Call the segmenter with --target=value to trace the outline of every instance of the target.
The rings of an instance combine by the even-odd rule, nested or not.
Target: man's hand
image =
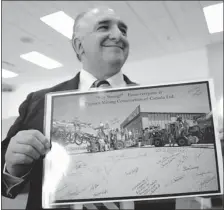
[[[7,149],[5,157],[6,169],[8,173],[14,176],[19,177],[20,177],[26,174],[31,168],[34,161],[39,159],[41,155],[42,156],[45,155],[50,149],[50,143],[42,133],[36,130],[28,130],[24,131],[21,131],[16,134],[11,140]]]

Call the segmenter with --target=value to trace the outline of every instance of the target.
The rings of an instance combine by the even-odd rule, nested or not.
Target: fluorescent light
[[[57,68],[62,66],[62,64],[42,54],[34,51],[26,54],[24,54],[20,55],[20,57],[24,59],[37,65],[47,69],[52,69]]]
[[[73,28],[74,20],[69,16],[62,11],[58,11],[60,12],[53,13],[49,15],[40,18],[41,22],[42,21],[46,24],[48,25],[58,32],[67,37],[70,39],[72,38],[73,30]]]
[[[209,32],[211,33],[215,33],[223,31],[223,3],[218,3],[220,4],[211,5],[203,8],[204,13],[208,28]]]
[[[19,76],[18,75],[18,74],[8,70],[4,69],[2,69],[2,78],[11,78]]]

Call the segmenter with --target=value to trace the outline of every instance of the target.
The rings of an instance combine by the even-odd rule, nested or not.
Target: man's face
[[[119,17],[115,14],[113,10],[107,9],[96,9],[86,14],[81,23],[82,24],[80,28],[82,31],[83,37],[82,42],[82,46],[84,51],[84,55],[90,64],[98,64],[106,62],[112,64],[118,64],[122,67],[125,62],[129,53],[129,43],[127,39],[127,27],[123,21],[121,21]]]

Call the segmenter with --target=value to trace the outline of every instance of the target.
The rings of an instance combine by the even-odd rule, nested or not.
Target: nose
[[[112,28],[111,29],[109,37],[111,40],[119,41],[121,38],[122,34],[119,28],[117,27],[119,26],[115,26]]]

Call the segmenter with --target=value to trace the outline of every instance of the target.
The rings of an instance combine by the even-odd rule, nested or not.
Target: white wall
[[[219,100],[222,96],[223,98],[223,43],[218,43],[216,44],[212,44],[207,46],[208,61],[209,69],[209,75],[214,81],[215,91],[217,100]]]
[[[196,50],[167,56],[165,56],[148,60],[145,60],[132,63],[127,63],[124,67],[123,71],[128,74],[131,79],[145,85],[166,82],[175,82],[183,80],[202,79],[207,78],[209,75],[208,59],[207,58],[206,48]]]
[[[13,94],[14,93],[7,92],[3,92],[2,95],[2,102],[1,100],[2,104],[1,102],[2,108],[2,117],[3,119],[8,117],[9,115],[10,117],[10,108],[8,107],[12,107],[11,101],[11,97]]]
[[[167,82],[172,82],[188,80],[200,79],[209,78],[209,68],[206,48],[202,48],[197,50],[176,54],[171,55],[147,60],[143,60],[136,62],[127,62],[123,68],[123,72],[128,75],[130,79],[141,84],[147,85],[160,83]],[[21,85],[15,92],[11,93],[5,93],[2,99],[3,107],[3,118],[5,118],[18,115],[18,108],[29,92],[52,86],[68,79],[70,77],[65,77],[57,80],[47,81],[42,81],[32,85],[28,84]],[[74,77],[72,76],[72,74],[70,78]]]
[[[52,80],[48,81],[44,81],[44,80],[36,82],[37,83],[27,84],[23,84],[16,88],[16,91],[12,92],[4,92],[2,95],[2,119],[4,119],[13,116],[18,116],[18,110],[19,106],[26,98],[28,94],[34,91],[35,91],[46,88],[51,87],[64,81],[71,79],[74,76],[69,76],[71,77],[66,77]]]

